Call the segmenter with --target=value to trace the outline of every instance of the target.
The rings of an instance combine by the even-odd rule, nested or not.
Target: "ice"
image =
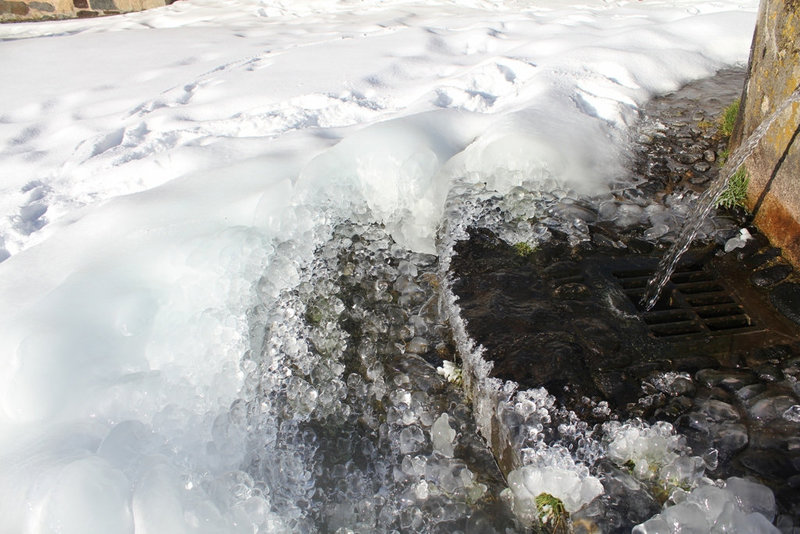
[[[743,248],[746,244],[748,240],[753,239],[749,232],[746,228],[740,228],[738,235],[734,237],[727,240],[724,245],[724,251],[727,253],[732,251],[738,248]]]
[[[404,428],[400,433],[399,438],[400,452],[403,454],[409,454],[417,451],[422,447],[425,442],[425,438],[421,428],[415,425]]]
[[[662,476],[662,471],[667,470],[671,472],[675,469],[682,473],[686,473],[684,469],[672,463],[681,459],[680,454],[686,450],[685,441],[683,437],[676,434],[671,424],[664,422],[658,422],[651,426],[639,421],[626,422],[628,423],[610,422],[605,424],[604,428],[608,441],[607,449],[609,458],[619,465],[631,464],[637,477],[647,480]]]
[[[726,490],[733,494],[740,509],[746,513],[756,512],[764,516],[770,521],[774,519],[776,512],[776,505],[774,496],[771,490],[765,486],[739,477],[731,477],[726,482]]]
[[[800,423],[800,405],[796,404],[786,409],[783,413],[783,417],[789,421],[796,423]]]
[[[411,353],[420,354],[426,353],[429,347],[428,343],[425,338],[419,337],[415,337],[409,341],[406,346],[406,350]]]
[[[620,204],[617,209],[617,213],[614,219],[616,225],[623,228],[639,224],[643,216],[643,210],[641,207],[634,204]]]
[[[545,493],[557,498],[563,503],[566,510],[571,513],[576,511],[603,493],[603,486],[597,478],[590,476],[583,476],[576,470],[555,467],[526,465],[509,473],[508,478],[509,486],[514,496],[515,509],[522,518],[531,518],[535,516],[536,508],[534,501],[536,496]]]
[[[691,377],[688,373],[668,372],[653,377],[650,381],[658,390],[671,396],[675,396],[689,394],[693,393],[695,388]]]
[[[454,453],[453,444],[456,435],[456,431],[450,427],[448,414],[444,413],[434,422],[431,428],[431,439],[433,444],[434,450],[447,457],[452,457]]]
[[[661,515],[662,519],[668,524],[672,532],[678,532],[695,533],[708,532],[710,525],[706,514],[698,504],[688,500],[679,504],[667,508]]]
[[[670,229],[667,225],[663,224],[657,224],[652,227],[648,229],[644,232],[644,238],[650,240],[656,240],[661,237],[667,234]]]
[[[110,464],[99,458],[90,457],[71,462],[60,469],[54,475],[54,479],[40,503],[32,529],[39,531],[58,531],[66,534],[116,532],[125,533],[134,533],[134,521],[129,499],[130,480]]]
[[[683,501],[678,504],[667,506],[662,513],[633,528],[635,534],[666,533],[736,532],[767,534],[778,533],[778,529],[771,523],[775,515],[775,501],[771,490],[760,484],[732,476],[725,482],[724,487],[701,485],[689,493]]]
[[[688,496],[688,500],[698,504],[706,516],[712,518],[718,517],[725,509],[729,503],[735,503],[735,498],[732,493],[716,486],[704,485],[699,487]]]

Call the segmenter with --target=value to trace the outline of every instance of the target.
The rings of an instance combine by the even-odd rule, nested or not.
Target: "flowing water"
[[[696,202],[678,237],[668,251],[660,261],[656,273],[648,283],[646,291],[642,301],[645,310],[651,310],[658,301],[664,288],[678,265],[683,254],[687,251],[709,214],[716,205],[719,198],[726,189],[731,178],[750,155],[775,121],[793,103],[800,102],[800,86],[784,102],[778,109],[762,121],[759,125],[729,157],[722,169],[717,180],[711,184]]]

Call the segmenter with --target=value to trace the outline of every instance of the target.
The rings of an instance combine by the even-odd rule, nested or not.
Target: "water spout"
[[[653,308],[659,299],[662,292],[683,255],[689,247],[707,217],[728,185],[730,179],[746,159],[750,155],[776,119],[793,103],[800,102],[800,85],[776,111],[764,119],[759,125],[730,156],[723,166],[718,177],[704,193],[699,198],[686,220],[679,235],[669,250],[660,260],[657,271],[648,282],[645,293],[641,302],[645,310],[649,311]]]

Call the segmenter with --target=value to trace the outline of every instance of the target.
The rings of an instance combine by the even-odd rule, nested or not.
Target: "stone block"
[[[24,16],[29,13],[29,9],[28,5],[23,2],[17,1],[12,1],[0,0],[0,14],[9,14],[19,16]]]
[[[794,103],[784,110],[745,163],[750,179],[748,190],[747,207],[755,214],[755,223],[769,238],[774,245],[782,248],[786,258],[796,266],[800,266],[800,138],[800,103]],[[743,95],[739,118],[732,138],[732,148],[738,146],[753,132],[764,119],[775,113],[800,84],[800,2],[788,2],[784,0],[761,0],[751,52],[748,76]]]
[[[118,10],[118,7],[115,5],[114,0],[90,0],[91,8],[95,10]]]
[[[30,8],[38,10],[43,12],[52,13],[56,10],[52,3],[45,2],[33,1],[28,4]]]
[[[123,12],[128,12],[139,11],[152,8],[165,6],[166,4],[165,0],[114,0],[119,10]]]

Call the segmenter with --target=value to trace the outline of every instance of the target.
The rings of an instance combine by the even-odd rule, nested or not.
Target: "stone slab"
[[[785,110],[768,131],[745,164],[750,177],[748,190],[747,207],[754,212],[756,225],[766,234],[774,245],[783,249],[784,256],[796,266],[800,266],[800,138],[800,103],[794,103]],[[743,95],[740,114],[732,139],[732,149],[741,144],[765,118],[775,113],[800,84],[800,2],[781,0],[762,0],[752,45],[748,76]]]

